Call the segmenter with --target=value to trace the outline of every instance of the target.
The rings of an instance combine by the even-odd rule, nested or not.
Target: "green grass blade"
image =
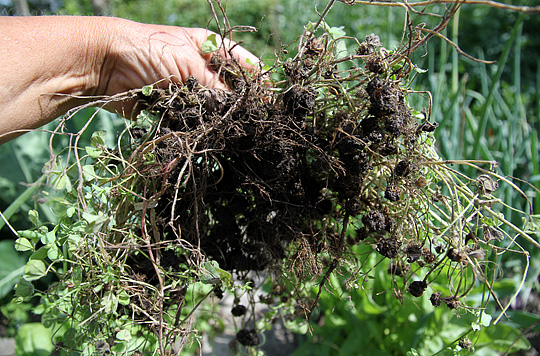
[[[516,39],[524,19],[524,14],[520,14],[509,38],[498,62],[498,67],[496,72],[491,81],[487,97],[481,112],[478,128],[474,135],[475,139],[470,157],[474,159],[477,155],[481,145],[481,139],[486,128],[489,110],[492,104],[495,91],[499,84],[500,79],[505,65],[509,56],[510,50]]]
[[[0,219],[0,229],[2,229],[6,223],[4,219],[9,220],[14,213],[16,213],[19,208],[39,189],[45,180],[47,176],[43,175],[36,182],[32,184],[3,212],[3,219]]]

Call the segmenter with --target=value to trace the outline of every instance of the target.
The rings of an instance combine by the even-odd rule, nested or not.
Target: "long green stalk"
[[[46,179],[46,175],[43,175],[34,183],[29,186],[15,201],[6,208],[2,215],[3,219],[0,219],[0,229],[2,229],[6,223],[10,219],[13,214],[17,212],[20,207],[40,188],[42,184]]]

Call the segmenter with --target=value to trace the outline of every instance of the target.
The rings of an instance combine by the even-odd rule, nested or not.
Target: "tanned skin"
[[[202,52],[201,45],[213,32],[203,29],[144,24],[117,18],[103,17],[50,16],[28,17],[0,17],[0,134],[0,144],[51,121],[75,107],[90,102],[90,96],[109,96],[156,83],[166,88],[170,82],[182,82],[189,76],[193,76],[203,85],[209,88],[221,88],[226,89],[226,85],[209,66],[211,55]],[[224,44],[220,51],[222,56],[228,56],[230,52],[242,66],[250,70],[257,69],[251,63],[258,63],[258,59],[245,49],[226,39],[222,40],[218,37],[218,43]],[[111,103],[107,108],[129,118],[135,105],[134,100]]]

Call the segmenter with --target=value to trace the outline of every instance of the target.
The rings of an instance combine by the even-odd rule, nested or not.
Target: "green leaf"
[[[60,251],[56,245],[54,244],[52,245],[50,245],[47,250],[47,257],[52,261],[58,260],[61,255]]]
[[[48,232],[42,236],[40,240],[45,245],[47,245],[55,243],[56,239],[56,233],[53,229],[52,231]]]
[[[40,225],[39,220],[39,213],[35,210],[33,209],[28,212],[28,215],[31,221],[34,225],[36,227]]]
[[[531,234],[532,233],[536,233],[540,232],[540,215],[530,215],[530,219],[528,220],[524,219],[523,217],[524,223],[523,230],[527,233]]]
[[[227,286],[232,287],[233,283],[232,277],[231,273],[218,267],[215,268],[215,269],[219,276],[219,277]]]
[[[0,299],[3,298],[11,292],[14,286],[20,278],[23,273],[26,260],[21,254],[16,253],[15,249],[14,249],[12,240],[4,240],[0,242],[0,256],[3,256],[0,260]]]
[[[34,244],[29,239],[20,237],[22,238],[18,238],[15,242],[15,250],[22,252],[31,251],[35,250],[34,249]]]
[[[130,330],[126,329],[123,329],[116,334],[116,337],[118,340],[129,341],[133,338],[132,337]]]
[[[79,247],[79,241],[81,240],[81,236],[77,234],[72,234],[74,235],[70,235],[67,240],[68,244],[68,250],[71,252],[75,250]]]
[[[76,208],[72,206],[70,206],[66,211],[66,215],[70,218],[75,214],[76,210]]]
[[[111,291],[107,291],[101,301],[101,304],[104,308],[105,313],[110,314],[116,312],[116,310],[118,306],[118,299]]]
[[[17,234],[22,238],[26,238],[32,240],[32,241],[34,244],[41,240],[41,239],[45,234],[41,232],[35,231],[24,230],[22,231],[18,231]]]
[[[90,232],[95,233],[99,232],[102,226],[106,223],[107,219],[100,211],[97,216],[83,211],[82,216],[88,223],[87,231]]]
[[[484,312],[483,312],[481,316],[480,324],[485,327],[489,327],[491,325],[492,317],[491,315]]]
[[[147,85],[142,88],[142,94],[145,96],[150,96],[153,90],[153,85]]]
[[[67,174],[63,173],[59,173],[54,180],[53,178],[52,185],[53,189],[57,190],[61,190],[64,189],[68,192],[70,192],[72,188],[71,182]]]
[[[52,330],[48,329],[40,323],[29,323],[21,326],[17,333],[15,338],[16,354],[18,356],[49,356],[54,349],[51,341],[53,334]]]
[[[36,260],[32,259],[34,260],[29,260],[24,269],[24,273],[23,277],[26,281],[31,282],[37,280],[41,278],[47,274],[47,268],[45,264],[42,260]]]
[[[208,54],[206,53],[211,53],[217,51],[218,49],[216,34],[211,34],[213,35],[208,36],[206,41],[202,42],[201,49],[203,53]]]
[[[122,289],[118,295],[118,300],[119,304],[126,306],[130,304],[130,297],[126,291]]]
[[[99,157],[103,152],[103,150],[92,146],[86,146],[85,149],[87,153],[91,158],[95,159]]]
[[[327,31],[333,39],[336,39],[342,37],[346,35],[346,33],[344,30],[344,26],[336,27],[330,27],[325,23],[324,22],[325,28],[326,26]]]
[[[33,296],[34,290],[34,286],[29,282],[21,278],[15,287],[15,295],[24,298]]]
[[[95,174],[94,166],[92,165],[84,165],[82,168],[83,177],[84,181],[91,181],[96,179],[97,177],[96,172]]]
[[[96,148],[100,148],[105,145],[105,143],[106,131],[102,130],[100,130],[94,132],[91,137],[91,145]]]
[[[47,247],[43,246],[42,246],[30,256],[30,260],[42,260],[46,258],[47,256]]]
[[[219,283],[221,281],[220,276],[216,269],[217,268],[219,268],[218,262],[214,261],[206,261],[208,262],[204,262],[201,272],[200,281],[204,284],[210,284],[214,285]]]
[[[137,115],[135,126],[144,129],[150,129],[156,119],[149,111],[143,110]]]

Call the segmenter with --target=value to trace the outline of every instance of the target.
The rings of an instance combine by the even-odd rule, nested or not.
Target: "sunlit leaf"
[[[206,53],[211,53],[217,51],[218,49],[216,34],[212,34],[206,38],[208,39],[201,44],[201,49],[203,53],[208,54]]]
[[[41,278],[47,274],[47,267],[45,263],[41,260],[35,259],[31,259],[33,260],[29,260],[25,267],[24,272],[23,278],[29,282],[37,280]]]

